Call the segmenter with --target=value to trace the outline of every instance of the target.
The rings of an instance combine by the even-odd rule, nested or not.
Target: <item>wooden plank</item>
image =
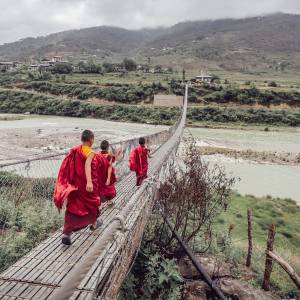
[[[26,299],[31,299],[34,295],[38,293],[38,292],[41,288],[41,286],[37,285],[30,285],[26,284],[27,288],[21,295],[20,293],[20,297]]]
[[[43,286],[44,287],[40,288],[38,292],[29,299],[33,299],[40,300],[47,299],[48,296],[53,292],[54,288],[45,287]]]
[[[15,282],[7,282],[7,284],[4,284],[2,288],[1,286],[0,295],[5,295],[9,293],[11,289],[12,290],[15,287],[17,283]]]

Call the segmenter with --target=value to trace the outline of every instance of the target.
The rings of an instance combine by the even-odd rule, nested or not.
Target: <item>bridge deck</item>
[[[56,287],[60,286],[61,282],[73,267],[102,233],[106,226],[110,221],[122,208],[124,204],[124,199],[128,199],[136,192],[135,181],[135,175],[128,175],[117,185],[118,193],[115,204],[112,208],[105,206],[102,211],[102,216],[104,223],[98,231],[91,232],[88,228],[72,235],[72,246],[66,247],[61,244],[61,240],[62,230],[57,231],[50,237],[41,243],[28,254],[12,266],[0,276],[0,299],[46,299]],[[99,267],[102,267],[101,262],[103,258],[99,257],[94,266],[86,276],[73,299],[85,299],[94,290],[99,272]]]

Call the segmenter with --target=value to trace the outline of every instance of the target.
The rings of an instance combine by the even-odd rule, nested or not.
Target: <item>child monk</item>
[[[117,154],[113,155],[109,150],[110,146],[108,140],[103,140],[100,145],[101,151],[97,155],[98,159],[102,161],[102,163],[99,168],[99,191],[101,202],[107,202],[108,207],[113,205],[113,200],[116,196],[116,191],[115,184],[117,180],[115,173],[114,165],[115,161],[120,160],[122,153],[122,149],[118,150]]]
[[[73,148],[63,161],[59,172],[56,184],[54,196],[54,201],[60,212],[64,202],[67,199],[65,218],[62,241],[63,244],[67,245],[71,245],[71,235],[72,233],[90,225],[92,230],[100,226],[100,221],[98,220],[100,203],[101,203],[99,195],[99,174],[98,170],[100,162],[95,156],[95,154],[91,148],[94,142],[94,135],[92,131],[88,130],[83,130],[81,137],[82,144]]]
[[[139,146],[135,149],[134,149],[130,159],[130,169],[136,172],[136,179],[137,177],[136,186],[140,186],[144,180],[145,179],[147,178],[148,168],[148,159],[150,156],[150,150],[145,146],[146,142],[144,137],[139,138]]]

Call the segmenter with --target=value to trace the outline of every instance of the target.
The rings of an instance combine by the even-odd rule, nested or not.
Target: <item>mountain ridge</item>
[[[169,54],[189,55],[196,59],[212,61],[223,60],[227,61],[238,59],[242,60],[246,58],[250,62],[263,63],[265,59],[267,63],[271,63],[273,56],[279,55],[284,60],[288,60],[287,65],[299,67],[298,56],[300,49],[300,14],[291,14],[277,13],[269,15],[237,19],[228,18],[224,19],[181,22],[169,27],[148,28],[133,30],[110,26],[101,26],[70,30],[34,38],[30,37],[12,43],[8,43],[0,46],[0,59],[5,60],[12,60],[35,59],[55,54],[76,56],[87,55],[94,55],[104,58],[108,56],[157,56]]]

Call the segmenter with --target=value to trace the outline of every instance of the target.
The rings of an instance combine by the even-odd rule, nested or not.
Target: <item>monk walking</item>
[[[101,151],[97,154],[97,158],[103,162],[99,167],[99,191],[101,202],[107,202],[108,207],[113,205],[112,199],[116,197],[116,191],[115,184],[117,181],[114,166],[115,161],[120,160],[123,154],[122,149],[119,149],[115,155],[109,152],[109,148],[110,146],[108,140],[103,140],[100,145]]]
[[[71,234],[90,225],[92,230],[101,225],[99,220],[97,220],[100,213],[99,208],[101,203],[99,195],[99,165],[101,162],[95,155],[95,154],[91,148],[94,142],[94,136],[93,132],[89,130],[84,130],[81,137],[82,144],[73,148],[63,161],[57,179],[54,195],[54,201],[59,211],[62,209],[64,201],[67,199],[65,218],[62,241],[63,244],[67,245],[71,245]]]
[[[130,156],[130,170],[135,171],[137,180],[136,183],[137,186],[140,186],[144,180],[145,179],[147,178],[148,168],[148,158],[150,158],[150,150],[146,147],[146,143],[145,138],[141,137],[139,140],[139,146],[133,150]]]

